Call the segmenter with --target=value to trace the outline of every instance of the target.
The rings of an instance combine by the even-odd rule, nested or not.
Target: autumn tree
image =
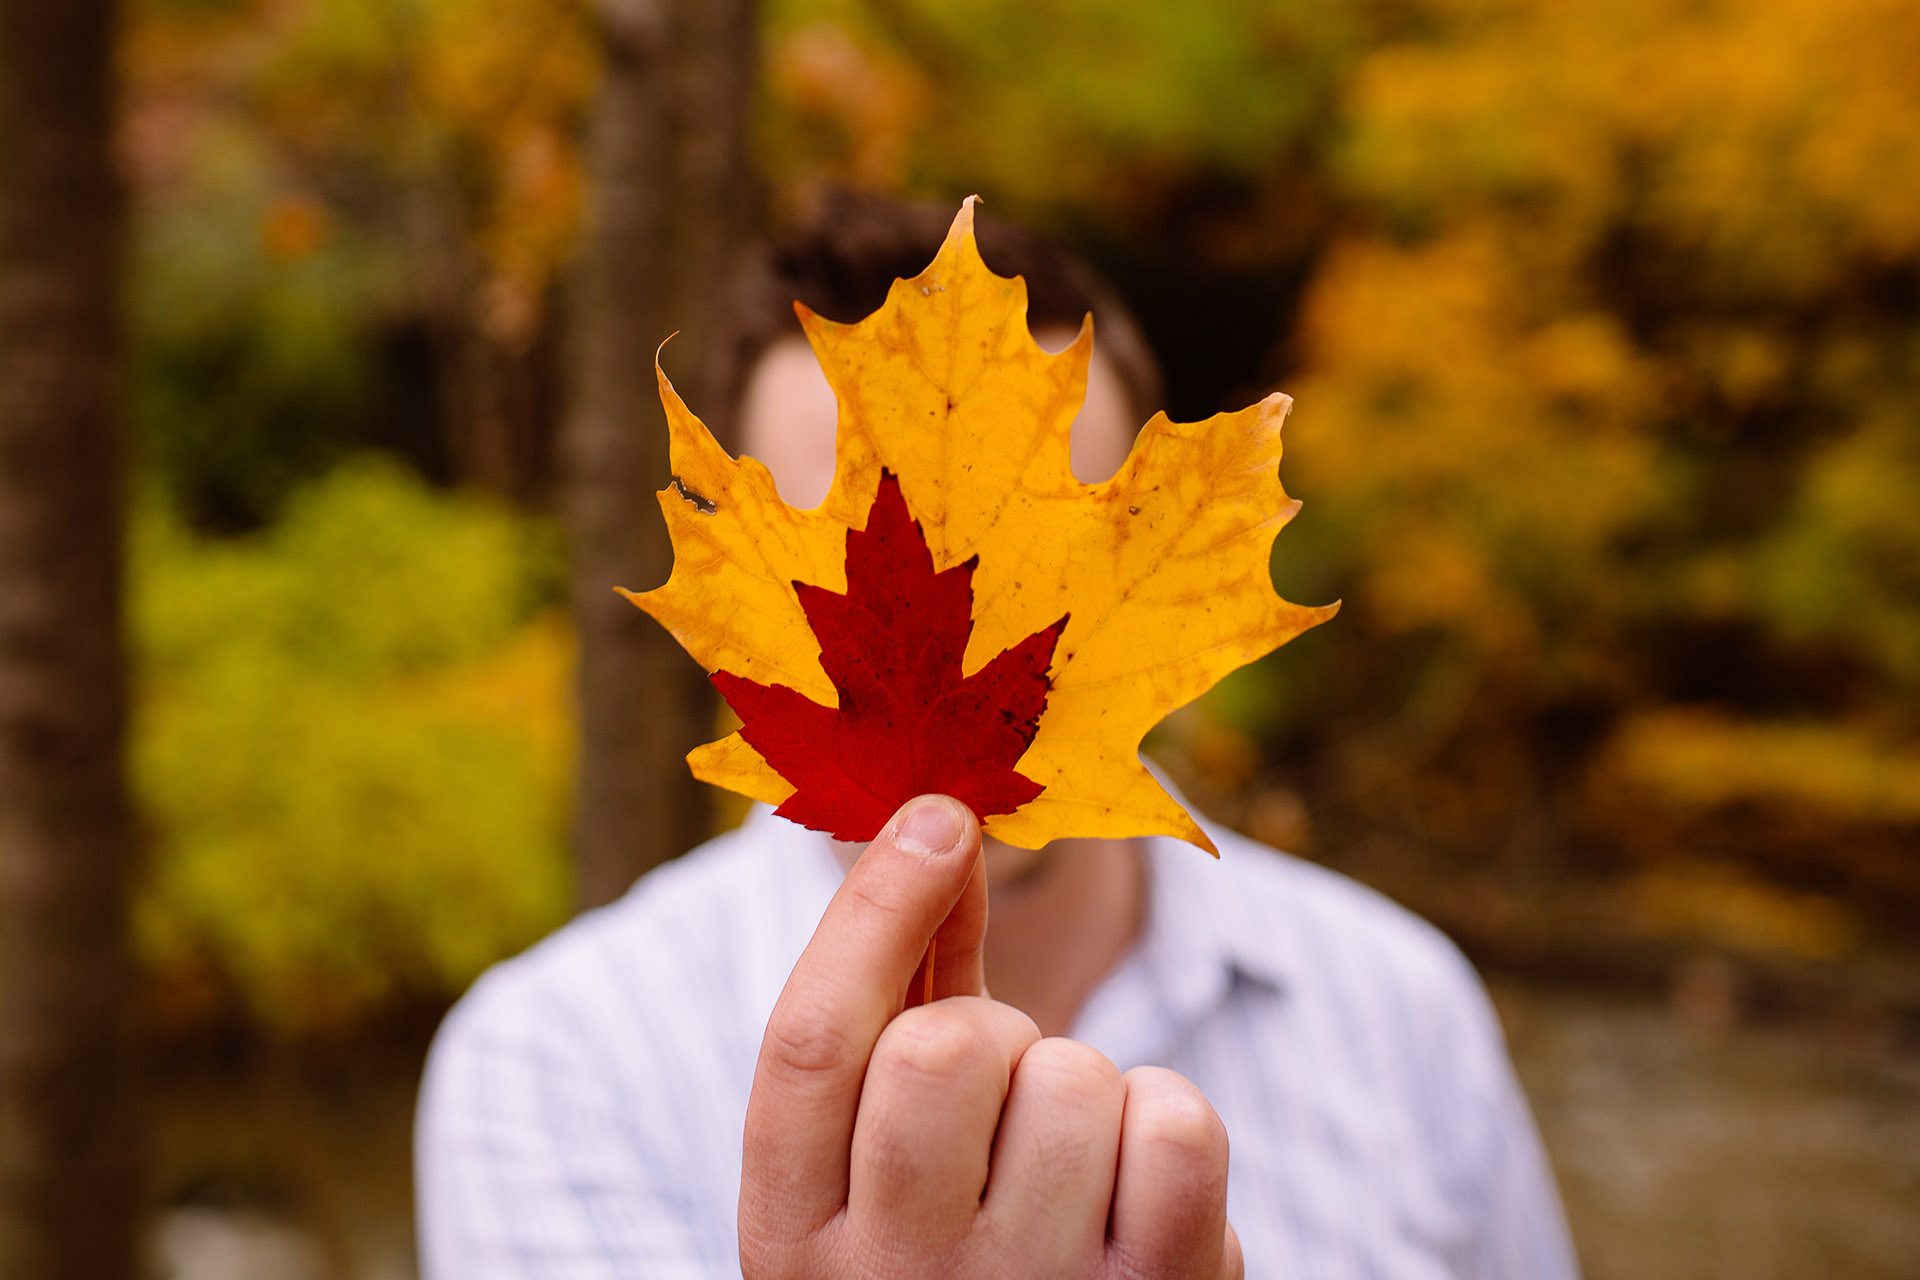
[[[134,1274],[136,1172],[126,1087],[127,964],[124,895],[131,831],[122,752],[125,695],[120,636],[120,452],[115,397],[121,199],[111,158],[113,6],[106,0],[7,0],[0,4],[0,1274],[48,1280],[124,1280]]]
[[[563,436],[564,504],[572,546],[573,611],[580,641],[581,758],[574,834],[582,903],[610,901],[649,867],[694,845],[709,832],[705,801],[681,757],[706,737],[713,706],[698,672],[668,635],[614,593],[614,586],[650,587],[665,579],[671,561],[666,532],[652,495],[668,478],[667,437],[651,373],[656,349],[671,331],[682,331],[663,358],[677,371],[700,370],[715,318],[712,301],[729,270],[750,216],[747,139],[757,17],[752,0],[604,0],[598,12],[606,61],[589,151],[594,207],[573,310],[574,367],[571,405]],[[701,378],[682,376],[698,392]]]
[[[1894,920],[1920,898],[1910,852],[1919,795],[1920,524],[1911,501],[1920,477],[1912,420],[1920,320],[1920,188],[1887,179],[1920,165],[1916,10],[1884,0],[1774,0],[1730,7],[1661,0],[1627,7],[1478,0],[1410,6],[1356,68],[1338,167],[1348,213],[1310,288],[1295,343],[1301,411],[1289,439],[1290,482],[1307,498],[1312,557],[1349,599],[1338,679],[1286,691],[1303,722],[1320,721],[1322,802],[1339,816],[1469,859],[1535,866],[1608,848],[1635,862],[1709,856],[1809,882],[1848,885]]]
[[[303,0],[275,5],[150,2],[129,15],[126,145],[141,209],[134,252],[132,384],[142,457],[197,526],[231,532],[272,523],[291,494],[354,452],[373,447],[405,454],[426,473],[541,508],[551,497],[558,343],[555,278],[576,249],[583,182],[577,134],[597,77],[587,6],[567,0],[456,0],[368,5],[349,0]]]

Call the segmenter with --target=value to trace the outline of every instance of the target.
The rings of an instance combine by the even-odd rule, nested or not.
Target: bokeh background
[[[127,186],[122,352],[131,782],[140,831],[130,888],[133,1078],[147,1120],[141,1246],[154,1276],[395,1280],[412,1274],[407,1125],[420,1056],[436,1017],[485,966],[526,946],[679,838],[725,818],[689,788],[670,819],[578,785],[582,753],[640,750],[581,728],[606,669],[578,655],[639,631],[595,631],[600,565],[641,545],[665,464],[598,502],[573,481],[612,410],[640,460],[662,430],[646,370],[605,353],[690,327],[689,380],[707,303],[736,244],[846,186],[955,204],[966,193],[1071,245],[1118,284],[1165,362],[1170,412],[1192,419],[1282,388],[1296,397],[1282,475],[1305,509],[1276,547],[1275,581],[1291,600],[1345,600],[1341,615],[1174,716],[1149,744],[1208,814],[1378,887],[1442,925],[1487,973],[1555,1162],[1591,1277],[1920,1276],[1920,9],[1905,0],[1107,0],[773,0],[725,5],[578,0],[126,0],[116,33],[117,155]],[[725,231],[692,278],[659,282],[689,223]],[[633,551],[623,586],[665,576],[657,551]]]

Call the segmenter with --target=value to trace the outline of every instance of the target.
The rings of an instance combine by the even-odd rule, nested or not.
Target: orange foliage
[[[1906,764],[1920,747],[1920,508],[1920,454],[1911,445],[1920,326],[1908,301],[1920,261],[1920,184],[1892,177],[1920,172],[1920,9],[1884,0],[1770,0],[1745,5],[1656,0],[1594,6],[1561,0],[1436,0],[1405,14],[1407,38],[1385,40],[1358,64],[1340,178],[1358,211],[1323,259],[1302,311],[1296,483],[1318,498],[1316,543],[1353,578],[1354,623],[1380,640],[1444,634],[1443,660],[1476,653],[1501,704],[1531,715],[1569,706],[1616,728],[1613,748],[1585,761],[1653,807],[1775,800],[1839,823],[1915,824]]]
[[[345,219],[342,203],[350,203],[362,234],[434,236],[444,222],[481,264],[474,305],[497,338],[526,341],[538,319],[542,296],[573,247],[583,207],[584,179],[575,137],[597,81],[597,52],[582,8],[565,0],[440,0],[408,5],[361,4],[354,0],[292,0],[202,11],[155,6],[140,11],[131,27],[129,145],[142,186],[159,193],[188,180],[195,157],[210,145],[240,145],[259,158],[270,191],[261,231],[275,255],[297,257],[310,250],[316,226]]]

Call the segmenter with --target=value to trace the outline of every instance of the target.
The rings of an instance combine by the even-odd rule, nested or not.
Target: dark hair
[[[738,413],[750,375],[761,356],[781,339],[803,336],[792,306],[796,299],[827,319],[854,323],[880,308],[894,279],[915,277],[929,265],[949,229],[955,210],[928,204],[910,204],[861,193],[834,191],[823,197],[809,215],[770,237],[745,263],[723,305],[722,338],[714,350],[713,385],[722,399],[705,418],[723,444],[736,445]],[[1095,317],[1097,349],[1114,365],[1139,423],[1161,406],[1161,374],[1135,320],[1109,285],[1068,252],[1026,230],[979,211],[976,216],[976,236],[983,259],[998,274],[1024,276],[1028,288],[1030,328],[1061,327],[1077,330],[1087,312]]]

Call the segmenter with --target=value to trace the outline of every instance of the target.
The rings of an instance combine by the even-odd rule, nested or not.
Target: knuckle
[[[1119,1095],[1122,1089],[1120,1072],[1105,1055],[1089,1046],[1062,1037],[1049,1037],[1032,1044],[1021,1057],[1015,1069],[1016,1079],[1029,1088],[1036,1086],[1054,1102],[1096,1104]]]
[[[842,889],[855,915],[860,917],[892,919],[913,914],[916,898],[895,878],[879,874],[871,866],[852,874],[843,882]]]
[[[1158,1148],[1179,1151],[1207,1161],[1227,1158],[1227,1129],[1206,1099],[1194,1094],[1169,1094],[1141,1108],[1139,1117],[1131,1117],[1140,1140]]]
[[[1146,1099],[1127,1119],[1133,1139],[1165,1151],[1182,1154],[1198,1163],[1225,1165],[1229,1140],[1225,1127],[1212,1106],[1196,1088],[1187,1084],[1184,1088],[1159,1090]]]
[[[870,1077],[878,1073],[897,1084],[912,1085],[923,1081],[950,1082],[976,1072],[986,1060],[983,1042],[971,1020],[935,1005],[907,1010],[893,1020],[879,1038],[869,1070]]]
[[[855,1063],[855,1047],[843,1029],[808,1001],[783,1001],[776,1007],[764,1033],[762,1059],[792,1077],[809,1078],[849,1071]]]
[[[1012,1045],[1031,1046],[1042,1039],[1039,1029],[1030,1016],[1013,1006],[1002,1003],[987,996],[958,996],[942,1001],[942,1005],[977,1019],[983,1036]],[[1014,1054],[1016,1059],[1024,1049]]]

